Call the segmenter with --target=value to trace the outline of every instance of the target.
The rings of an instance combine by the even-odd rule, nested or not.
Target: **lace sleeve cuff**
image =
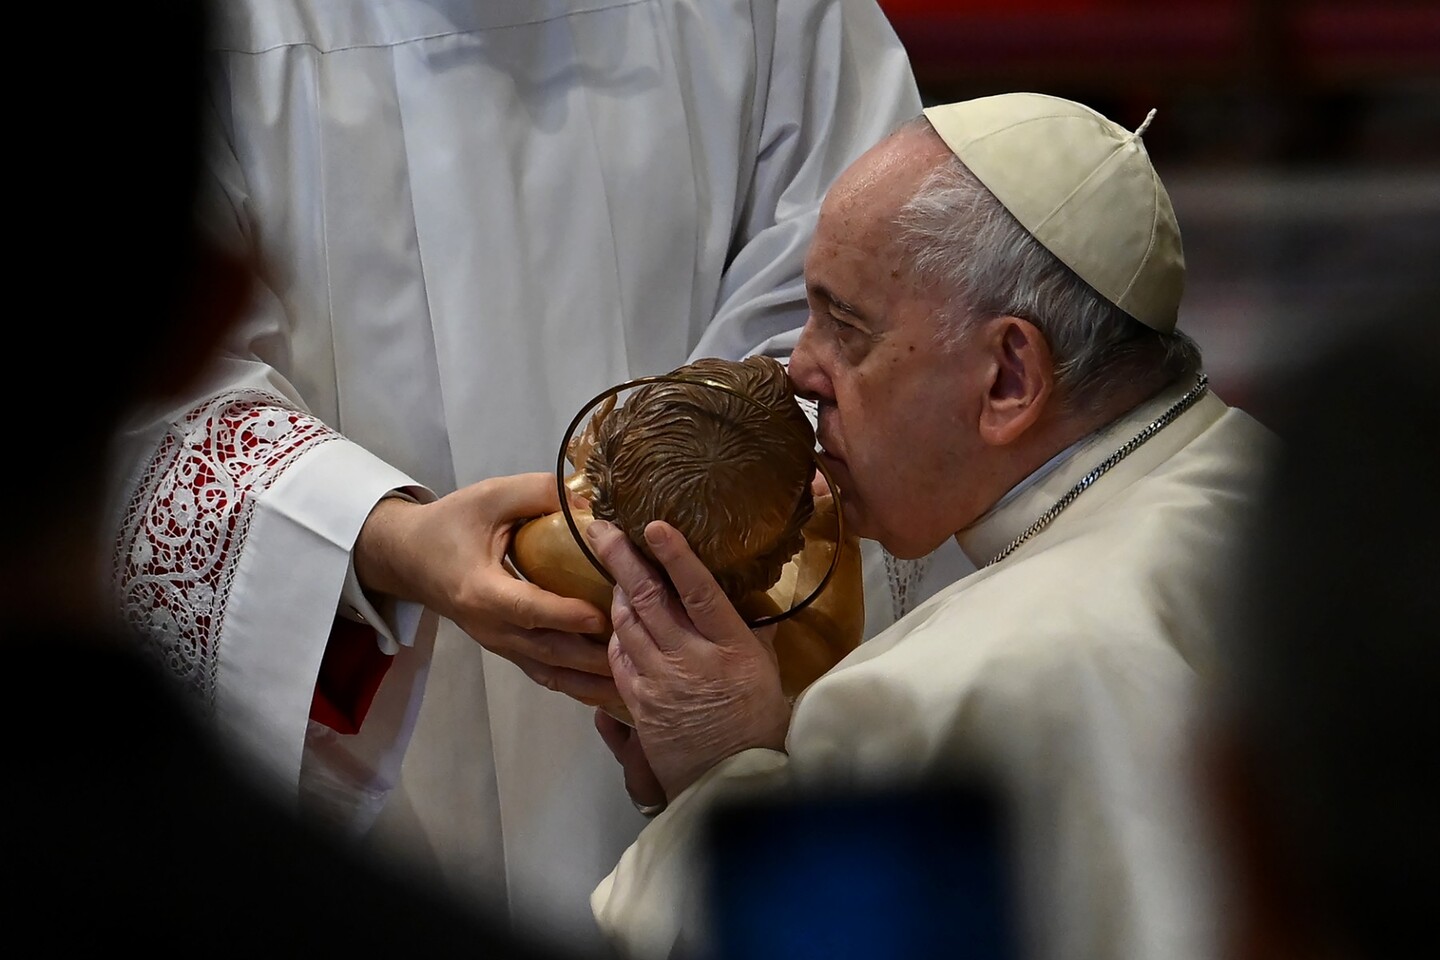
[[[228,733],[292,790],[298,779],[303,744],[320,664],[335,618],[353,541],[373,505],[389,490],[419,485],[305,413],[287,406],[274,396],[243,394],[212,400],[170,427],[127,511],[117,553],[117,583],[127,618],[155,639],[156,652]]]

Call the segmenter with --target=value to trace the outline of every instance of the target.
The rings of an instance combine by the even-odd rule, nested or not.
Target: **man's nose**
[[[788,362],[788,373],[795,392],[803,398],[819,402],[831,399],[828,379],[825,375],[818,360],[813,323],[807,321]]]

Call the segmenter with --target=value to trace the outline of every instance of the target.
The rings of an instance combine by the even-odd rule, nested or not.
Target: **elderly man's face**
[[[919,557],[929,552],[976,517],[982,507],[966,490],[973,471],[983,468],[974,420],[985,374],[983,356],[964,347],[943,347],[938,343],[940,296],[921,287],[908,270],[893,224],[894,215],[936,163],[949,155],[935,135],[910,131],[893,137],[870,151],[843,174],[824,202],[805,268],[810,315],[789,367],[797,391],[819,402],[818,439],[841,491],[847,518],[859,535],[877,540],[898,557]]]

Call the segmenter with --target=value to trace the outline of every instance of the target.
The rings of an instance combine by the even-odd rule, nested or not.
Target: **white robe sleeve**
[[[313,415],[273,363],[288,354],[288,323],[279,300],[263,282],[225,352],[189,394],[134,419],[121,436],[118,459],[126,473],[118,495],[115,579],[124,614],[153,643],[154,651],[282,796],[296,798],[318,670],[350,569],[350,552],[364,520],[376,502],[393,490],[426,501],[434,493],[345,438]],[[399,687],[377,698],[363,733],[377,745],[359,752],[373,768],[355,770],[355,750],[349,750],[347,779],[382,791],[394,779],[428,649],[417,612],[407,608],[382,627],[391,640],[415,648],[404,652],[381,686]],[[240,250],[255,246],[246,219],[244,184],[217,122],[204,204],[205,222],[217,240]]]
[[[804,259],[826,189],[849,164],[905,120],[920,114],[922,105],[906,52],[875,0],[813,0],[772,5],[773,24],[756,11],[757,62],[762,66],[753,122],[759,130],[757,160],[740,195],[742,207],[713,319],[691,356],[789,355],[807,316],[803,276]]]

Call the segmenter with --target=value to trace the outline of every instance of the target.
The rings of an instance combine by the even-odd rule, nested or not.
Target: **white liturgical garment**
[[[592,896],[598,921],[625,954],[644,960],[667,957],[676,943],[704,944],[710,936],[703,879],[704,828],[719,801],[737,794],[755,797],[775,788],[902,790],[958,778],[990,784],[1003,799],[1015,839],[1017,929],[1025,957],[1196,960],[1215,957],[1217,921],[1211,846],[1197,798],[1192,737],[1196,698],[1225,618],[1226,552],[1258,501],[1274,438],[1252,418],[1208,394],[1093,483],[1046,527],[1001,561],[987,564],[1090,471],[1174,404],[1192,384],[1183,382],[1106,428],[956,538],[979,569],[930,598],[812,684],[796,701],[785,752],[751,748],[722,761],[673,801],[643,832]],[[937,845],[929,854],[941,861],[955,853]]]
[[[370,508],[392,489],[425,500],[493,475],[553,469],[562,433],[575,411],[599,390],[634,376],[665,372],[697,356],[783,353],[805,319],[802,261],[824,189],[850,161],[921,107],[905,53],[874,0],[389,0],[228,0],[218,5],[213,198],[218,230],[264,257],[265,284],[228,353],[194,395],[132,428],[126,449],[132,465],[119,506],[117,581],[130,621],[165,637],[161,655],[209,707],[216,722],[262,764],[280,789],[433,865],[465,890],[508,896],[516,912],[563,934],[593,929],[587,894],[642,825],[586,707],[539,687],[452,627],[408,608],[374,610],[347,579],[351,546]],[[336,613],[375,624],[395,658],[358,735],[307,724],[319,666]]]

